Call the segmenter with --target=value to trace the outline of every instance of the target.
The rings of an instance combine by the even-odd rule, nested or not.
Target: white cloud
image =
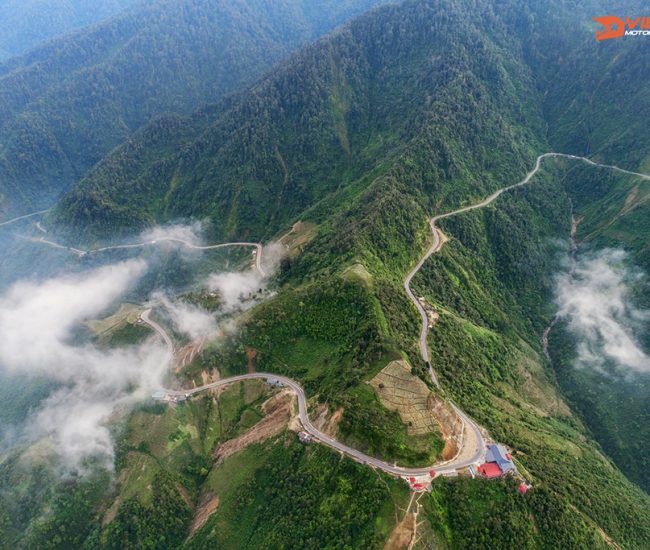
[[[28,421],[28,434],[35,438],[48,437],[66,466],[72,469],[82,469],[84,460],[92,456],[102,459],[107,467],[112,465],[113,450],[109,427],[109,419],[119,407],[129,405],[148,396],[152,390],[159,388],[170,359],[167,350],[153,337],[140,346],[104,351],[90,344],[74,344],[74,331],[81,321],[101,314],[147,269],[143,261],[132,260],[85,273],[50,279],[41,283],[18,282],[0,298],[0,333],[3,337],[0,353],[0,368],[16,374],[45,376],[59,382],[61,387],[41,404],[40,410]]]
[[[209,276],[206,282],[208,289],[214,292],[218,292],[222,300],[221,310],[225,313],[229,313],[241,310],[253,303],[252,299],[254,295],[265,288],[267,279],[276,271],[285,252],[285,248],[280,243],[271,243],[263,247],[262,256],[262,268],[264,272],[264,276],[256,270],[241,272],[216,273]]]
[[[195,245],[200,245],[200,239],[198,236],[202,231],[202,225],[199,221],[191,225],[180,225],[158,226],[152,228],[142,233],[139,239],[140,242],[163,241],[179,241]]]
[[[161,303],[169,313],[171,320],[178,332],[194,340],[213,336],[217,331],[217,323],[214,315],[204,309],[185,302],[173,300],[160,293],[153,295],[153,300]]]
[[[209,276],[206,284],[209,289],[214,292],[218,292],[222,302],[221,308],[223,312],[229,313],[241,309],[246,301],[250,301],[252,295],[263,288],[263,278],[257,271],[248,271],[246,272],[230,272],[213,274]]]
[[[632,303],[631,296],[632,285],[640,282],[641,274],[625,267],[626,253],[620,250],[606,249],[595,255],[589,255],[579,261],[573,274],[564,274],[558,277],[557,290],[558,316],[567,320],[571,331],[579,339],[577,366],[602,368],[607,361],[628,372],[650,372],[650,358],[641,347],[635,335],[644,322],[650,321],[650,312],[636,308]]]

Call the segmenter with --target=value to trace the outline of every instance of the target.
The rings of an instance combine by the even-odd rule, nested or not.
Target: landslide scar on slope
[[[294,406],[295,396],[288,390],[284,390],[270,398],[262,405],[262,410],[265,414],[265,417],[240,436],[234,439],[229,440],[218,446],[214,453],[214,458],[219,462],[253,444],[272,437],[281,433],[288,424],[294,413]]]

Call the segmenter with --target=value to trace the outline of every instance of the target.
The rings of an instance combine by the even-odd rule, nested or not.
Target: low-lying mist
[[[145,272],[147,266],[143,261],[131,260],[80,274],[56,277],[40,283],[18,282],[0,298],[0,332],[3,336],[0,352],[0,367],[10,373],[49,378],[58,383],[59,388],[45,400],[28,420],[24,435],[31,440],[47,437],[66,468],[82,470],[86,459],[92,457],[100,459],[106,467],[111,467],[113,455],[109,418],[117,408],[144,398],[159,385],[170,360],[168,351],[153,337],[141,345],[117,349],[103,350],[90,343],[75,343],[75,331],[83,320],[99,316]]]
[[[606,249],[596,253],[588,253],[578,260],[573,274],[568,273],[558,276],[556,300],[559,308],[558,317],[567,321],[569,329],[578,341],[576,367],[595,368],[604,371],[605,365],[612,365],[624,374],[639,373],[650,373],[650,357],[641,346],[639,336],[650,319],[650,311],[641,309],[634,305],[632,295],[633,287],[645,282],[645,276],[638,270],[628,266],[626,252],[615,249]]]
[[[283,251],[283,246],[272,244],[264,248],[262,262],[264,275],[252,267],[256,258],[246,249],[235,256],[251,266],[250,270],[212,273],[203,271],[212,261],[202,262],[198,285],[219,295],[222,302],[218,312],[210,312],[176,297],[177,288],[156,286],[155,281],[169,281],[158,274],[161,264],[148,247],[129,252],[130,257],[119,261],[109,252],[105,264],[77,268],[74,273],[56,273],[49,277],[21,279],[0,293],[0,372],[14,379],[51,381],[54,389],[36,405],[26,419],[0,427],[0,438],[5,444],[44,442],[50,453],[54,453],[65,471],[84,472],[90,463],[112,469],[114,460],[114,421],[136,404],[150,398],[152,392],[164,387],[165,378],[172,370],[172,356],[155,331],[145,340],[133,345],[107,348],[79,335],[84,321],[101,318],[111,313],[120,302],[136,299],[165,311],[165,320],[177,335],[192,340],[213,338],[225,326],[219,326],[221,317],[246,309],[259,300],[259,293],[279,264]],[[200,225],[152,229],[140,236],[139,242],[175,239],[198,246],[201,241],[197,235]],[[179,242],[167,242],[161,245],[171,251],[185,247]],[[208,252],[187,249],[193,259]],[[228,332],[232,335],[232,320],[227,320]],[[181,269],[195,269],[194,263]],[[135,290],[144,288],[147,295]],[[33,247],[45,246],[34,242]]]

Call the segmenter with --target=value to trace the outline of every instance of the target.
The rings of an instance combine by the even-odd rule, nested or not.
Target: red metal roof
[[[498,477],[502,475],[502,471],[498,464],[494,462],[485,463],[480,465],[478,469],[480,473],[489,478]]]

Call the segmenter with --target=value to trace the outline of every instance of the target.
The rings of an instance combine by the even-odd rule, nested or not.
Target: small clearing
[[[282,236],[279,240],[280,243],[287,247],[289,255],[294,255],[300,252],[304,246],[315,237],[317,225],[311,222],[298,221],[293,225],[291,230]]]
[[[415,514],[409,511],[405,516],[401,522],[395,527],[384,546],[384,550],[406,550],[409,548],[415,533]]]

